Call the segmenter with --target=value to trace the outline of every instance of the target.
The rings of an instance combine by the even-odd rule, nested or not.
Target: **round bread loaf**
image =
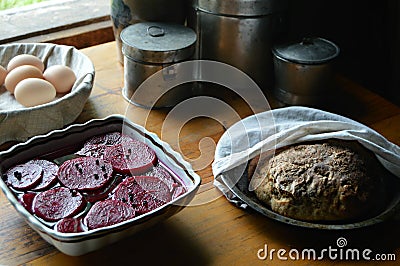
[[[384,188],[382,175],[379,171],[379,163],[373,154],[356,142],[352,142],[336,140],[330,140],[325,142],[300,144],[288,147],[277,152],[275,156],[262,162],[260,162],[253,176],[255,183],[260,184],[255,188],[255,193],[258,199],[269,206],[273,211],[287,217],[307,221],[336,221],[360,219],[368,215],[372,215],[379,211],[384,203]]]

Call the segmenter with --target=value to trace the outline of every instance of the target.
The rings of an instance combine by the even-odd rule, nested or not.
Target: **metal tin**
[[[110,13],[116,42],[118,50],[118,56],[121,63],[123,62],[123,56],[121,52],[122,44],[120,38],[120,34],[122,30],[130,25],[146,21],[164,22],[175,23],[183,25],[186,19],[186,0],[111,0],[111,9]]]
[[[285,29],[286,23],[285,14],[288,4],[288,0],[238,0],[228,1],[218,0],[216,1],[204,0],[193,1],[191,12],[188,16],[188,25],[194,29],[198,35],[198,43],[196,49],[196,59],[214,60],[229,64],[243,71],[253,79],[263,90],[267,90],[272,84],[273,80],[272,59],[271,48],[278,37]]]
[[[276,56],[295,63],[302,64],[323,64],[337,57],[339,53],[339,49],[337,45],[332,42],[322,38],[313,37],[311,38],[303,38],[301,42],[297,42],[290,44],[282,45],[278,45],[273,48],[273,52]]]
[[[275,13],[282,10],[286,9],[287,5],[287,1],[255,0],[239,0],[221,1],[199,0],[192,1],[196,7],[200,10],[210,13],[216,14],[238,16],[261,16]]]
[[[338,46],[332,42],[322,38],[304,38],[299,42],[288,43],[275,46],[272,50],[274,57],[275,86],[274,93],[278,100],[287,104],[298,105],[315,105],[324,101],[324,99],[329,93],[333,83],[333,77],[332,62],[339,54],[340,50]]]
[[[123,96],[129,101],[137,105],[150,108],[172,107],[182,100],[192,96],[192,89],[190,84],[177,86],[171,90],[164,88],[158,84],[152,87],[147,87],[153,91],[136,93],[140,85],[148,78],[159,71],[164,70],[163,74],[165,79],[170,79],[175,77],[180,67],[173,68],[173,64],[191,59],[194,53],[197,38],[195,32],[189,28],[181,25],[169,23],[143,22],[129,26],[121,32],[122,48],[122,52],[124,55],[124,81]]]

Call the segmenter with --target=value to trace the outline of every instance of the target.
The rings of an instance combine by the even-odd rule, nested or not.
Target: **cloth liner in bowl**
[[[0,84],[0,144],[10,141],[24,141],[31,137],[39,134],[43,134],[55,129],[59,129],[73,122],[81,112],[90,94],[92,89],[95,71],[93,64],[90,59],[74,47],[70,46],[40,43],[13,43],[15,44],[0,45],[0,65],[6,68],[9,61],[15,56],[19,54],[30,54],[39,57],[43,62],[46,68],[53,65],[65,65],[70,67],[74,72],[77,78],[70,93],[63,95],[57,95],[55,100],[49,103],[40,105],[33,107],[25,107],[18,103],[13,95],[2,86]]]
[[[244,164],[249,160],[262,153],[270,151],[290,145],[303,142],[321,140],[333,138],[345,140],[353,140],[357,141],[366,148],[374,152],[377,158],[386,169],[396,176],[400,178],[400,147],[389,141],[379,133],[360,123],[345,117],[339,115],[316,109],[296,106],[277,109],[253,115],[238,122],[228,129],[222,136],[217,145],[215,153],[215,159],[212,166],[214,178],[214,184],[226,197],[230,201],[240,207],[246,208],[247,204],[234,195],[230,189],[231,184],[226,184],[223,177],[224,173],[234,168]]]

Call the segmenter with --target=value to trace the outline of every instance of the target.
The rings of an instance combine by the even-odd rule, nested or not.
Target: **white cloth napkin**
[[[304,107],[286,107],[253,115],[238,122],[228,129],[222,136],[217,145],[215,153],[215,158],[212,167],[214,178],[214,185],[231,201],[243,207],[246,206],[235,197],[222,177],[225,172],[245,163],[261,153],[269,151],[293,144],[308,141],[313,141],[333,138],[345,140],[355,140],[365,147],[373,152],[384,167],[396,176],[400,178],[400,147],[389,141],[377,132],[362,124],[348,118],[335,114],[315,109]]]

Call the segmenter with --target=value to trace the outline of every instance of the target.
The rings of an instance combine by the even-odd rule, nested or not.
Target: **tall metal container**
[[[196,36],[195,32],[191,29],[182,25],[173,23],[141,22],[125,28],[121,33],[122,47],[122,51],[124,55],[124,87],[122,93],[125,99],[134,104],[142,107],[151,108],[158,108],[171,107],[183,100],[193,96],[193,84],[182,84],[170,89],[168,87],[168,80],[174,80],[183,71],[182,66],[176,64],[192,59],[195,50]],[[144,88],[140,88],[143,82],[153,75],[161,72],[163,82],[154,81],[151,85]]]
[[[277,99],[284,103],[294,105],[314,105],[322,103],[331,93],[331,88],[333,83],[333,66],[334,60],[338,57],[340,50],[336,44],[326,39],[315,37],[308,37],[298,41],[275,45],[272,51],[274,56],[274,68],[276,80],[275,79],[274,93]]]
[[[123,64],[123,56],[121,51],[122,45],[120,37],[121,31],[128,26],[136,23],[148,21],[157,22],[167,22],[180,24],[184,24],[186,20],[187,0],[111,0],[111,18],[116,42],[118,51],[119,61]]]
[[[193,28],[196,32],[198,36],[198,41],[196,49],[196,55],[197,59],[214,60],[229,64],[243,71],[256,81],[260,88],[265,91],[271,88],[273,81],[273,65],[271,49],[274,43],[279,36],[286,28],[286,20],[285,16],[289,0],[193,0],[188,19],[188,26]]]

